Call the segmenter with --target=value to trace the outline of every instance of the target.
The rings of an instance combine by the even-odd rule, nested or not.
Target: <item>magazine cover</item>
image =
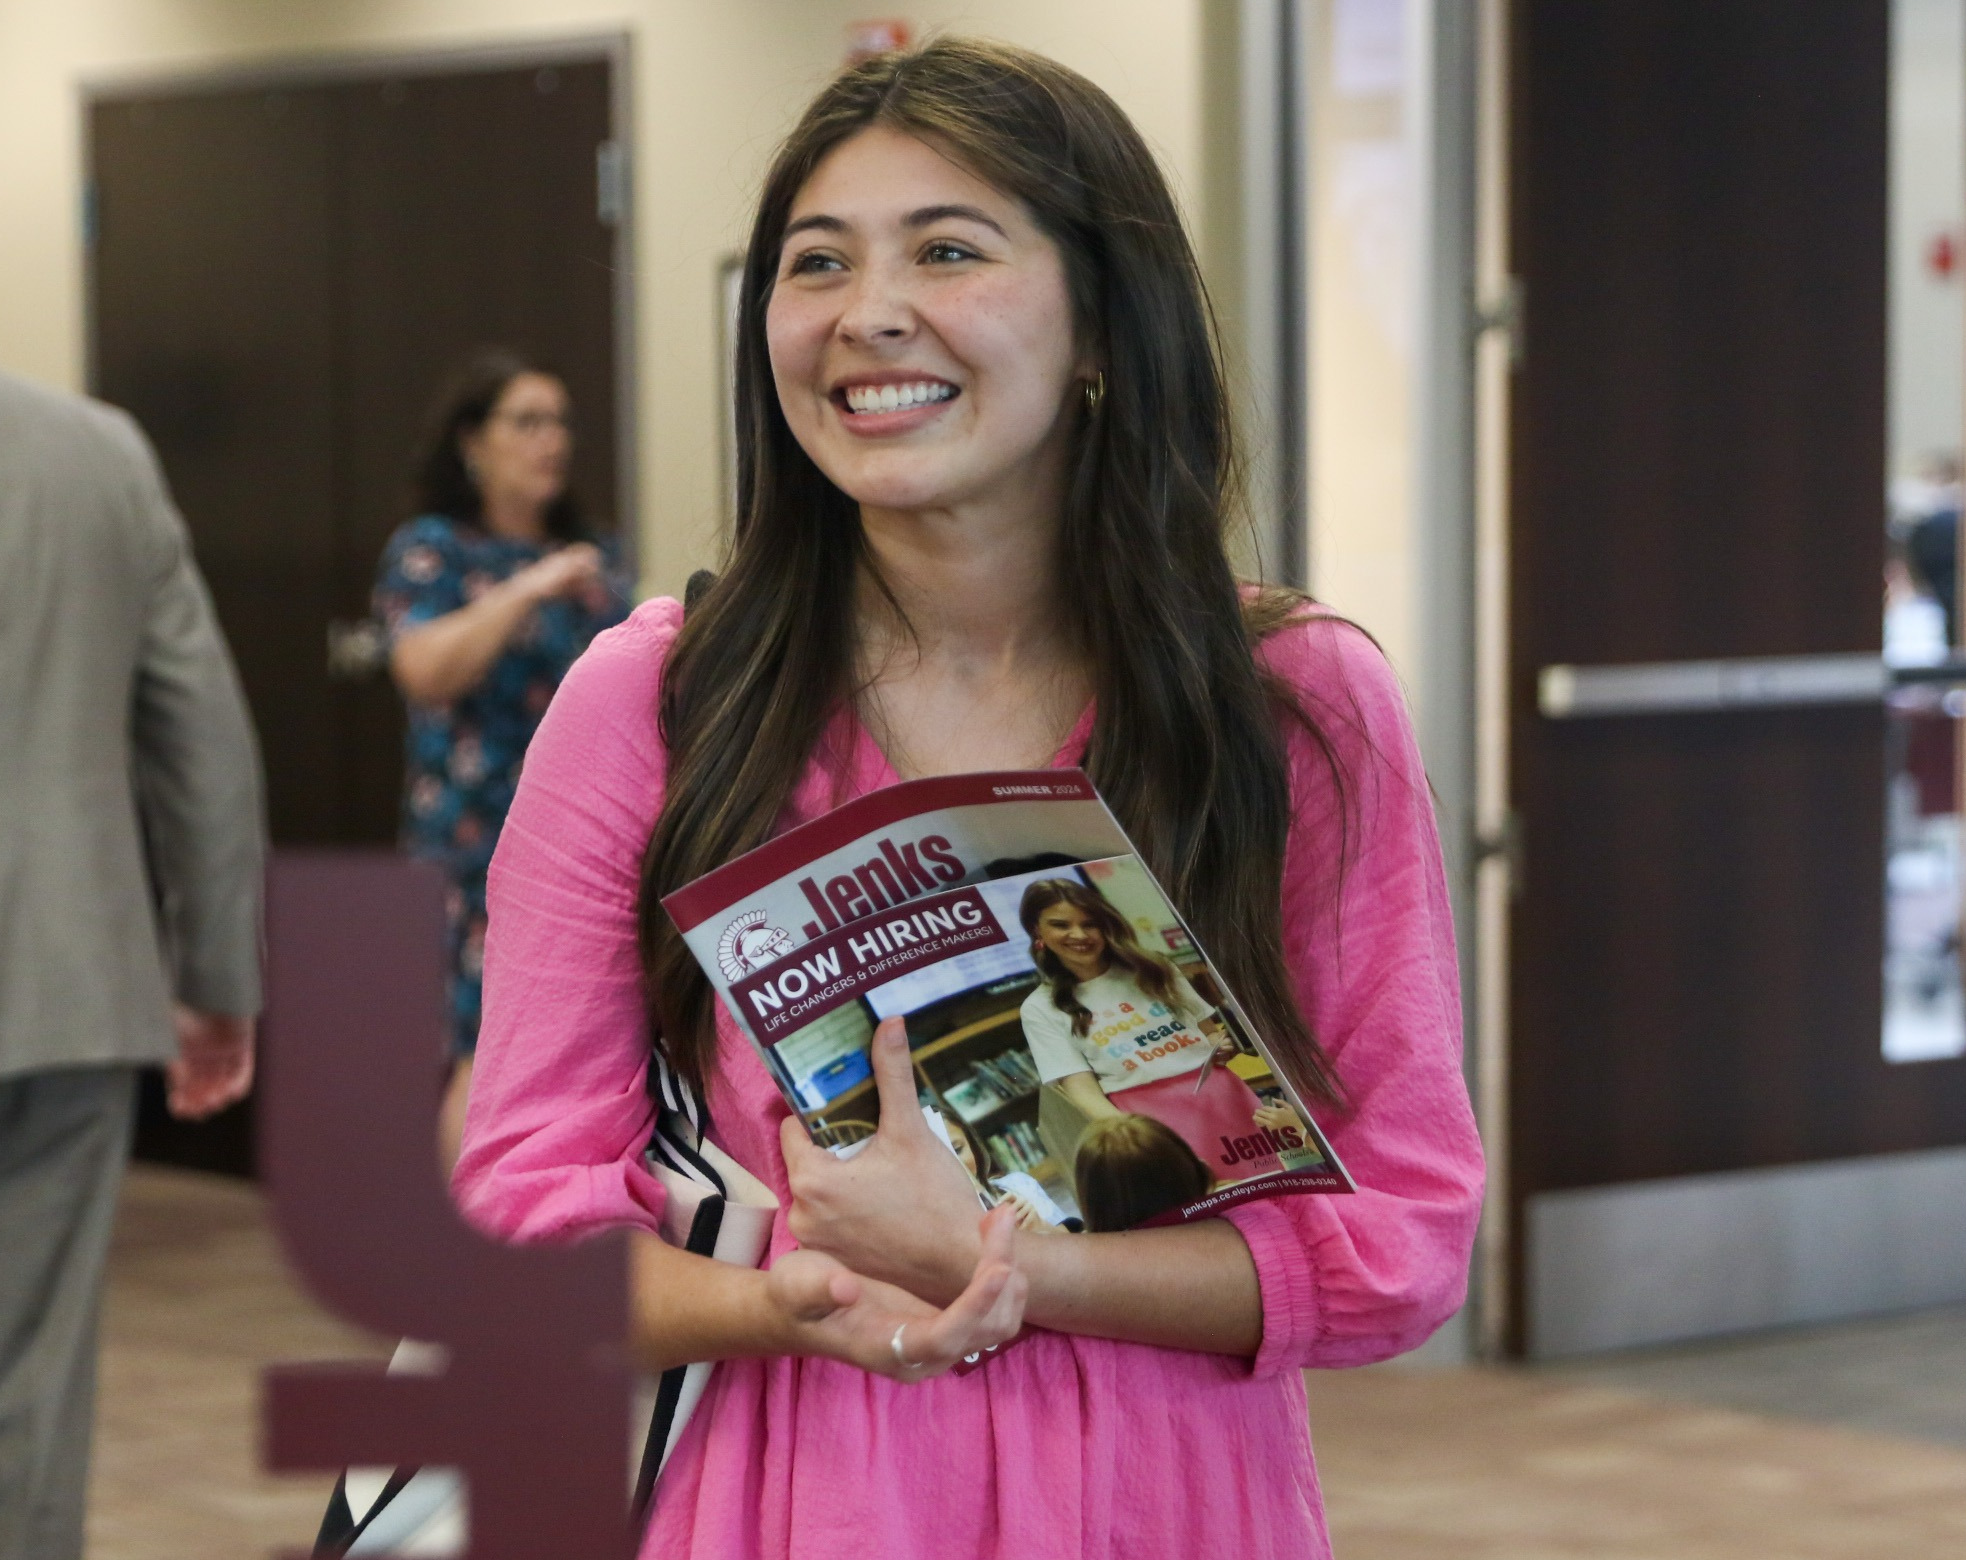
[[[783,835],[666,897],[663,904],[815,1141],[844,1157],[875,1133],[879,1109],[868,1049],[878,1022],[904,1019],[920,1098],[931,1125],[965,1164],[986,1203],[1015,1200],[1022,1216],[1069,1230],[1113,1230],[1206,1217],[1236,1202],[1287,1192],[1351,1192],[1353,1183],[1202,950],[1085,775],[1076,769],[938,776],[873,792]]]

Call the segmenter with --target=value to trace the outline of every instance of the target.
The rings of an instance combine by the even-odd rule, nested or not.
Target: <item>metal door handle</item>
[[[1878,703],[1900,682],[1966,680],[1966,666],[1893,670],[1878,653],[1857,653],[1697,660],[1589,666],[1545,665],[1538,677],[1538,708],[1549,719],[1659,713]]]
[[[327,625],[327,670],[331,679],[357,681],[372,677],[386,666],[389,651],[388,636],[382,624],[374,619],[334,620]]]

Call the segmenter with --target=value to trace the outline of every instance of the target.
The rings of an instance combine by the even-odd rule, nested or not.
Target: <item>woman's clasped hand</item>
[[[901,1286],[865,1277],[819,1249],[803,1248],[783,1255],[766,1274],[767,1293],[788,1324],[787,1353],[832,1357],[906,1383],[941,1375],[963,1360],[994,1349],[1015,1336],[1022,1322],[1027,1284],[1014,1259],[1015,1211],[1005,1206],[971,1221],[977,1257],[966,1287],[941,1309]]]

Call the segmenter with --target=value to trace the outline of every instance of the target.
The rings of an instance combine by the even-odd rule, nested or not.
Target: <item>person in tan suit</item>
[[[260,905],[264,835],[257,749],[239,683],[153,452],[132,421],[113,409],[0,374],[0,1560],[77,1560],[81,1556],[101,1283],[141,1066],[165,1063],[170,1109],[188,1119],[209,1115],[248,1092],[260,990]]]

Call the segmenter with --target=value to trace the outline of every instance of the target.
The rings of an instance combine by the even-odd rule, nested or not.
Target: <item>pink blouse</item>
[[[1230,1210],[1259,1272],[1264,1333],[1254,1361],[1038,1331],[968,1375],[905,1386],[829,1359],[785,1358],[724,1362],[663,1475],[643,1555],[672,1560],[1150,1560],[1220,1553],[1242,1560],[1298,1560],[1329,1555],[1300,1369],[1379,1362],[1421,1344],[1462,1302],[1483,1166],[1460,1066],[1460,1013],[1452,929],[1430,797],[1399,689],[1387,665],[1363,634],[1314,616],[1272,637],[1262,654],[1301,693],[1350,777],[1351,831],[1341,848],[1337,792],[1309,737],[1288,737],[1295,803],[1284,881],[1285,939],[1300,999],[1343,1084],[1349,1105],[1319,1119],[1361,1188],[1354,1196],[1290,1196]],[[682,616],[674,600],[654,600],[597,640],[563,683],[534,742],[491,872],[483,1029],[455,1193],[477,1225],[506,1240],[564,1242],[613,1225],[655,1227],[663,1193],[640,1161],[652,1124],[644,1083],[648,1051],[635,932],[640,859],[664,795],[665,755],[655,721],[662,666]],[[787,1199],[777,1126],[788,1110],[745,1038],[720,1014],[722,1083],[714,1106],[721,1145]],[[850,712],[831,726],[785,810],[787,828],[897,778]],[[1070,763],[1091,730],[1088,711],[1056,762]],[[791,1248],[781,1215],[770,1253]]]

